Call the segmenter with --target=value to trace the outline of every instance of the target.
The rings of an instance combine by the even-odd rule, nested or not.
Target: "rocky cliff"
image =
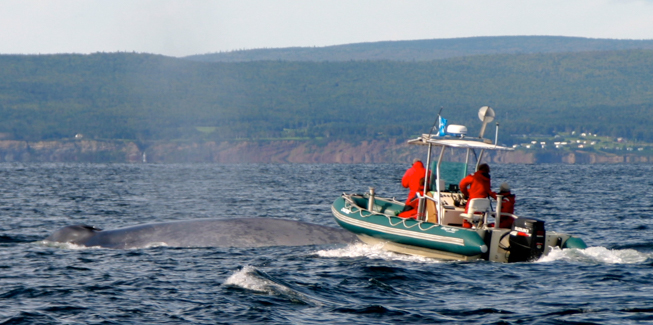
[[[76,162],[183,163],[187,162],[198,163],[409,163],[414,157],[425,157],[424,147],[410,146],[404,142],[375,140],[352,143],[340,140],[328,142],[288,141],[179,142],[158,142],[139,147],[136,143],[127,141],[72,140],[27,142],[28,141],[2,140],[0,144],[0,162]],[[646,163],[653,162],[653,157],[633,155],[615,155],[578,151],[574,152],[566,151],[504,151],[491,153],[488,159],[493,163],[519,163],[523,164],[546,163],[590,164],[599,163]]]

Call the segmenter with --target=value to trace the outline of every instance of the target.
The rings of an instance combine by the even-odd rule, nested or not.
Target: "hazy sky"
[[[0,0],[0,54],[77,53],[132,51],[178,56],[244,49],[302,46],[324,46],[362,42],[509,35],[546,35],[625,39],[653,39],[653,0],[401,0],[330,0],[236,0],[230,1],[200,0]]]

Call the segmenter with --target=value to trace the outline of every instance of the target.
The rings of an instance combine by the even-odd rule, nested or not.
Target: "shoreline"
[[[39,141],[0,140],[0,162],[73,162],[108,163],[112,162],[127,163],[339,163],[346,164],[369,163],[410,163],[414,157],[421,157],[424,153],[418,148],[396,140],[374,140],[355,143],[338,140],[328,142],[320,141],[283,140],[277,141],[202,141],[194,142],[160,141],[145,145],[125,140],[98,140],[70,139],[72,140]],[[494,152],[488,158],[488,162],[503,164],[529,164],[550,163],[583,164],[644,163],[653,163],[653,156],[630,154],[616,154],[575,150],[517,150],[505,152]]]

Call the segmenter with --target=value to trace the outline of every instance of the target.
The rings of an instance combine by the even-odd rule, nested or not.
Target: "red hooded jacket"
[[[514,214],[515,196],[510,191],[506,192],[499,192],[498,195],[503,195],[501,213],[507,213]],[[501,216],[500,221],[500,228],[511,228],[514,221],[512,217],[505,216]]]
[[[406,171],[402,179],[402,186],[409,189],[409,193],[405,204],[409,204],[411,200],[415,197],[417,192],[423,193],[424,187],[424,177],[426,171],[422,162],[418,161],[413,164],[413,166]]]
[[[514,214],[515,196],[515,195],[508,191],[509,192],[499,192],[498,195],[503,195],[501,212],[506,213]]]
[[[490,179],[489,174],[482,173],[480,170],[474,173],[467,176],[460,181],[459,186],[461,191],[468,199],[465,211],[467,213],[469,205],[470,199],[479,198],[486,198],[490,196],[496,199],[496,193],[491,191],[491,183]],[[464,220],[463,225],[464,228],[470,228],[473,226],[466,220]]]
[[[469,200],[476,198],[486,198],[489,196],[496,199],[496,193],[491,190],[491,181],[489,175],[480,172],[476,172],[463,178],[459,184],[459,188],[464,195],[469,198]]]

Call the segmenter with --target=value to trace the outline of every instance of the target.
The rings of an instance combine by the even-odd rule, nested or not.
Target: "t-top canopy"
[[[422,136],[408,141],[409,144],[422,145],[427,145],[431,144],[436,146],[440,146],[460,148],[484,149],[489,150],[514,150],[510,148],[485,142],[480,139],[477,140],[468,138],[449,138],[434,136],[430,136],[427,134],[423,134]]]

